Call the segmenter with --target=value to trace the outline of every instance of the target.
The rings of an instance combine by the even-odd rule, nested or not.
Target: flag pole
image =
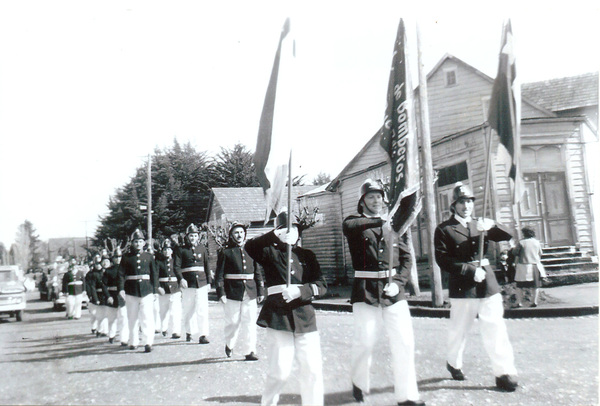
[[[292,224],[292,160],[292,149],[290,149],[290,152],[288,168],[288,188],[287,211],[288,214],[287,219],[287,230],[288,234],[291,230]],[[287,277],[286,281],[288,287],[291,283],[291,267],[292,249],[292,245],[288,243],[287,246]]]
[[[148,250],[153,253],[152,234],[153,233],[152,226],[152,189],[151,182],[152,184],[151,165],[151,156],[152,155],[148,154],[147,177],[147,193],[148,197],[147,212],[147,221],[148,243]]]
[[[483,210],[481,219],[485,219],[487,208],[487,204],[488,190],[489,186],[488,182],[491,170],[491,162],[492,140],[490,126],[486,123],[487,150],[486,159],[486,165],[484,183]],[[483,260],[484,252],[485,230],[481,232],[479,240],[479,265],[480,267]]]

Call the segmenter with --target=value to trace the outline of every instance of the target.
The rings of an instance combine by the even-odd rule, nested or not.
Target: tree
[[[253,160],[253,154],[243,145],[237,142],[232,149],[221,148],[220,152],[216,157],[213,165],[214,175],[212,181],[212,187],[249,187],[260,186],[254,167]]]
[[[8,259],[8,252],[5,246],[1,241],[0,243],[0,265],[7,265],[9,264]]]
[[[331,180],[330,175],[323,172],[320,172],[313,180],[313,185],[318,186],[326,184],[330,182]]]
[[[31,268],[36,268],[40,261],[40,256],[38,250],[40,242],[39,238],[33,225],[30,221],[26,220],[18,228],[15,244],[14,251],[12,249],[14,258],[14,263],[19,266],[25,271]]]

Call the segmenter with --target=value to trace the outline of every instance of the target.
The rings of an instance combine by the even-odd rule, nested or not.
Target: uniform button
[[[138,258],[137,263],[141,263],[141,260],[139,259]]]
[[[473,241],[472,244],[475,245],[476,243],[477,242]]]
[[[382,249],[380,249],[379,252],[382,253],[385,251]]]
[[[243,269],[247,269],[246,265],[245,267],[244,265]]]
[[[293,275],[294,273],[295,275],[295,271],[293,269],[290,273]]]

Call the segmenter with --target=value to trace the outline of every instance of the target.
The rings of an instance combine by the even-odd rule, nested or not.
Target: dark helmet
[[[199,233],[199,230],[197,226],[192,223],[187,227],[186,231],[186,235],[193,233]]]
[[[229,236],[231,236],[234,229],[239,227],[243,228],[245,233],[247,232],[247,225],[239,222],[233,222],[230,227],[229,232]]]
[[[171,239],[168,238],[164,240],[161,245],[161,251],[163,251],[168,248],[173,248],[173,243]]]
[[[474,201],[475,197],[469,187],[459,182],[459,184],[458,182],[453,190],[452,202],[451,205],[454,206],[456,202],[460,199],[470,199]]]
[[[385,199],[385,192],[381,183],[381,182],[373,180],[369,178],[367,178],[360,187],[359,194],[360,198],[358,203],[357,210],[361,215],[363,210],[361,204],[366,194],[372,192],[379,192]]]
[[[281,211],[277,216],[274,223],[276,229],[284,227],[287,227],[288,221],[288,215],[287,211]],[[298,226],[298,222],[297,221],[293,219],[291,223],[297,226]]]
[[[133,241],[139,239],[145,240],[145,238],[144,234],[140,229],[136,229],[132,234],[131,237],[131,241]]]

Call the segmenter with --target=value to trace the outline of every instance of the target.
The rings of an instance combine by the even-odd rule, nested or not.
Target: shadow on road
[[[125,372],[140,371],[161,368],[198,365],[234,362],[245,362],[243,359],[237,360],[222,358],[207,358],[199,360],[180,362],[150,363],[123,366],[89,370],[75,371],[69,372],[69,374],[81,374],[99,372]],[[141,353],[144,350],[141,347]],[[139,348],[137,352],[140,352]]]

